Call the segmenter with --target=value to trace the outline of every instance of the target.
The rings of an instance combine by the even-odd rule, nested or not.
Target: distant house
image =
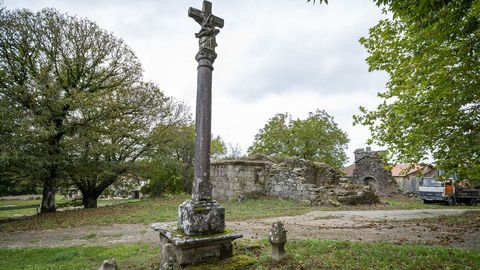
[[[398,164],[393,167],[391,171],[394,178],[398,186],[402,191],[406,192],[410,192],[417,193],[419,188],[422,177],[434,176],[438,174],[438,170],[437,170],[431,165],[416,165],[402,164]]]
[[[427,176],[432,176],[438,173],[432,165],[417,165],[413,167],[411,165],[403,164],[398,164],[392,167],[390,171],[386,169],[387,165],[381,156],[382,151],[372,151],[370,147],[365,148],[367,149],[360,148],[355,150],[355,163],[352,164],[344,168],[343,172],[347,178],[351,178],[353,182],[371,185],[373,187],[379,191],[391,190],[392,186],[396,185],[401,191],[408,192],[418,192],[421,178]]]

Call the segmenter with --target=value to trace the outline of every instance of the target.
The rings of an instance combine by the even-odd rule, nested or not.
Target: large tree
[[[21,174],[43,184],[42,212],[55,211],[55,193],[61,179],[78,179],[81,171],[90,169],[86,167],[76,171],[71,169],[75,162],[96,156],[103,160],[116,153],[119,145],[111,142],[115,140],[125,140],[132,143],[144,135],[146,127],[141,125],[146,124],[158,110],[152,111],[153,102],[164,103],[164,97],[154,85],[143,82],[141,65],[134,54],[122,40],[101,29],[94,22],[62,14],[52,9],[45,9],[37,13],[26,10],[4,10],[0,15],[0,101],[2,116],[0,123],[1,164],[8,164],[14,174]],[[110,166],[100,171],[101,163],[91,158],[90,162],[96,165],[91,169],[110,177]],[[146,110],[139,106],[143,100],[147,101]],[[107,141],[116,150],[109,149]],[[133,135],[127,139],[125,134]]]
[[[148,158],[149,154],[156,148],[166,148],[169,134],[175,131],[175,127],[188,121],[188,108],[170,98],[166,98],[159,89],[152,84],[148,84],[136,89],[122,89],[113,93],[105,103],[111,112],[112,107],[122,113],[116,113],[114,118],[107,118],[102,121],[97,121],[85,128],[77,136],[66,138],[66,149],[73,161],[67,169],[69,183],[72,183],[81,191],[84,207],[89,208],[97,207],[97,200],[104,190],[121,177],[127,174],[132,177],[136,170],[137,160]],[[82,111],[99,108],[97,106],[90,108],[82,108]]]
[[[281,114],[277,114],[267,122],[264,128],[259,131],[252,146],[248,150],[249,154],[262,154],[274,157],[281,158],[291,156],[322,162],[337,168],[342,167],[347,158],[344,150],[349,140],[346,133],[341,130],[330,115],[324,111],[319,110],[310,113],[305,120],[297,119],[293,120],[288,113]]]
[[[378,94],[384,101],[374,110],[361,109],[362,115],[354,117],[356,122],[371,127],[372,141],[388,147],[391,156],[402,162],[416,163],[432,155],[439,167],[471,179],[480,179],[480,0],[431,1],[428,7],[421,8],[406,1],[392,1],[386,8],[392,14],[392,18],[382,20],[370,30],[369,37],[361,39],[361,43],[365,46],[370,55],[367,60],[371,70],[378,70],[388,72],[390,78],[385,91]]]

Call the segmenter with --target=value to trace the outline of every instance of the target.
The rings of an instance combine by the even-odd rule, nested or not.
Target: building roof
[[[410,175],[418,172],[422,170],[424,174],[429,172],[425,170],[432,167],[429,165],[425,166],[421,165],[415,165],[415,167],[411,167],[411,165],[407,164],[397,164],[392,168],[391,172],[393,177],[401,177]],[[353,176],[353,171],[355,168],[355,164],[351,164],[343,169],[343,172],[348,176]]]
[[[395,177],[407,176],[418,172],[421,170],[425,169],[426,166],[418,165],[413,166],[409,164],[398,164],[394,166],[391,171],[392,172],[392,176]]]
[[[352,164],[348,166],[343,169],[343,171],[345,174],[345,175],[349,176],[353,176],[353,171],[355,168],[355,164]]]

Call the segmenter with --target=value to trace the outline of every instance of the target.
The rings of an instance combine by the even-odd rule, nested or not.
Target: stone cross
[[[188,13],[201,27],[200,32],[195,34],[199,41],[199,51],[196,56],[198,63],[196,115],[196,125],[194,174],[192,196],[192,200],[182,203],[179,207],[179,216],[177,228],[189,236],[196,235],[210,235],[224,232],[225,228],[225,210],[220,204],[212,199],[212,185],[210,179],[210,154],[211,132],[211,111],[212,81],[213,63],[217,56],[215,52],[216,42],[216,36],[220,31],[217,27],[223,27],[224,23],[223,19],[216,16],[212,15],[212,5],[209,1],[204,1],[202,11],[191,7]]]
[[[202,25],[206,23],[208,23],[210,27],[216,27],[223,28],[224,24],[224,20],[223,19],[213,15],[212,12],[212,3],[207,1],[204,1],[202,10],[199,10],[190,6],[188,13],[189,17],[193,18],[198,24]]]
[[[224,259],[233,256],[233,246],[232,242],[243,236],[225,230],[225,209],[217,202],[212,199],[212,185],[209,178],[210,172],[211,100],[213,63],[217,56],[215,52],[216,42],[215,38],[219,31],[216,27],[223,27],[223,19],[212,15],[212,4],[204,0],[202,11],[191,7],[187,14],[202,26],[200,32],[195,35],[199,40],[199,51],[196,56],[198,64],[196,118],[195,155],[193,192],[192,199],[184,202],[178,207],[178,220],[176,226],[168,223],[160,223],[151,225],[159,233],[162,252],[161,269],[181,269],[185,266]]]
[[[211,131],[211,102],[212,80],[213,63],[217,56],[215,52],[216,42],[216,35],[220,32],[216,27],[222,28],[224,25],[224,20],[212,14],[212,3],[204,0],[202,11],[194,8],[189,8],[188,15],[201,25],[201,31],[195,35],[199,40],[199,51],[196,56],[198,63],[197,92],[196,111],[196,128],[195,151],[194,177],[193,184],[192,199],[195,201],[212,199],[212,186],[210,180],[210,153]]]

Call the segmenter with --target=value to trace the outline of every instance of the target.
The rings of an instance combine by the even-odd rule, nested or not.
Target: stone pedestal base
[[[158,231],[160,236],[160,242],[162,249],[162,265],[167,262],[176,261],[181,266],[193,265],[213,260],[218,260],[227,258],[233,256],[233,248],[232,243],[235,239],[243,237],[243,235],[226,232],[220,234],[199,236],[190,237],[184,234],[172,224],[164,223],[152,224],[152,228],[156,231]],[[166,252],[173,247],[173,248],[175,258],[167,258],[163,255],[171,252]]]
[[[205,201],[196,201],[186,201],[179,206],[178,213],[178,221],[177,228],[182,231],[186,235],[192,236],[195,235],[210,235],[224,232],[225,228],[225,210],[219,203],[213,200]]]

